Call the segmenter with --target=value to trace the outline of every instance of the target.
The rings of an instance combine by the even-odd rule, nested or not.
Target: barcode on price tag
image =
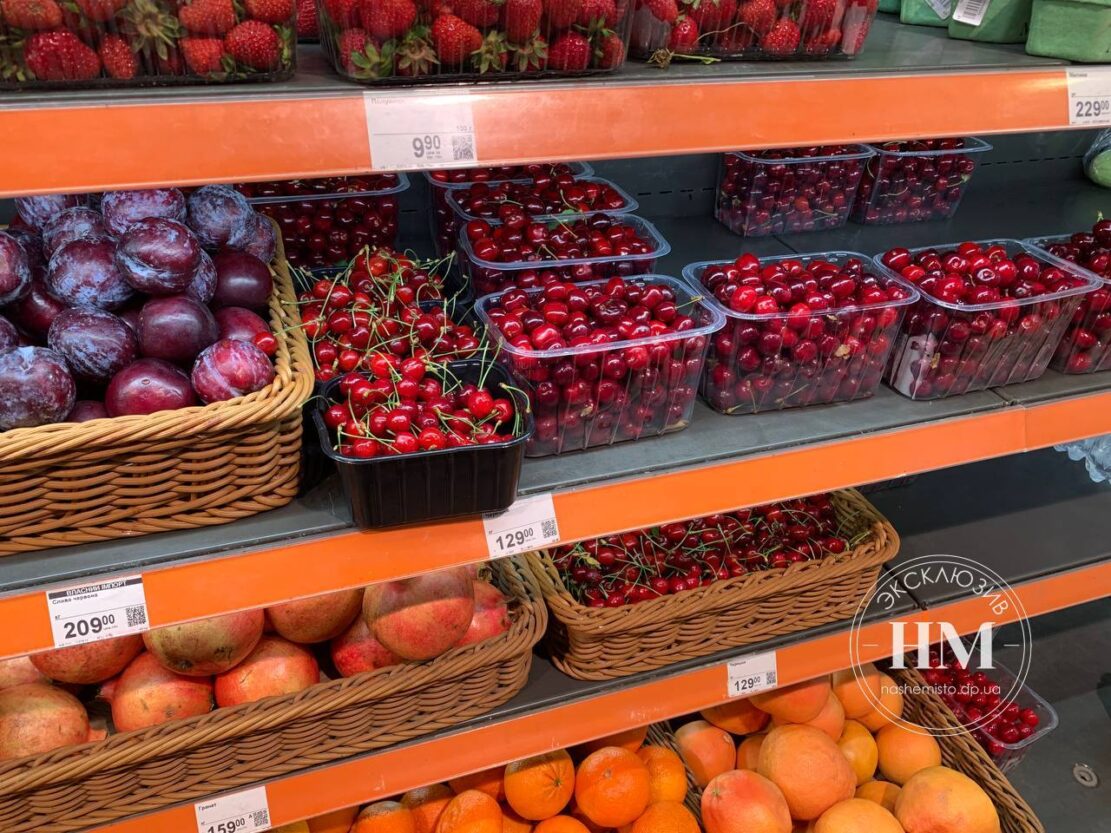
[[[549,493],[518,499],[504,512],[483,517],[483,522],[490,558],[496,558],[534,550],[559,540],[559,530],[552,495]]]
[[[1067,69],[1067,76],[1069,116],[1069,124],[1091,126],[1111,125],[1111,67],[1092,67],[1081,69]]]
[[[746,697],[759,692],[777,687],[778,683],[776,653],[772,651],[767,653],[730,661],[727,665],[727,688],[729,697]]]
[[[271,826],[267,795],[264,785],[247,790],[194,804],[198,833],[249,833],[268,830]]]
[[[144,631],[150,628],[142,576],[134,575],[47,592],[48,613],[55,647],[66,647]]]
[[[953,12],[952,19],[957,22],[975,26],[979,26],[983,20],[990,2],[990,0],[958,0]]]
[[[446,94],[395,96],[364,93],[364,104],[373,170],[388,170],[433,168],[468,165],[477,162],[474,122],[471,102],[467,96]]]

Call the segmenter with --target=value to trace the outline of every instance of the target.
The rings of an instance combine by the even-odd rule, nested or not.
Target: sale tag
[[[46,592],[51,628],[55,647],[66,647],[144,631],[150,628],[142,576],[135,575],[53,591]]]
[[[951,16],[954,21],[978,27],[982,22],[986,13],[990,0],[958,0]]]
[[[1091,67],[1082,69],[1067,69],[1069,125],[1097,126],[1111,125],[1111,67]]]
[[[727,691],[729,697],[745,697],[766,690],[776,688],[778,684],[776,651],[766,653],[740,659],[729,661],[727,667]]]
[[[477,162],[474,122],[471,102],[467,95],[431,94],[404,96],[369,93],[364,93],[364,105],[370,144],[372,167],[377,171],[463,166]]]
[[[268,830],[271,825],[266,790],[264,785],[247,790],[194,804],[198,833],[246,833]]]
[[[559,532],[553,500],[550,493],[517,499],[506,511],[496,515],[484,516],[483,521],[490,558],[496,558],[534,550],[559,540]]]

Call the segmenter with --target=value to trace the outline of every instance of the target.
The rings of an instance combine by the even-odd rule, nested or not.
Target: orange
[[[853,669],[847,669],[833,673],[832,679],[832,690],[839,700],[848,719],[859,719],[873,710],[875,703],[879,700],[881,683],[880,674],[870,662],[861,666],[859,680]]]
[[[896,800],[894,814],[907,833],[1000,833],[1000,822],[998,813],[990,798],[976,782],[961,773],[939,765],[920,771],[905,784]]]
[[[735,765],[737,769],[755,771],[757,766],[758,758],[760,750],[766,735],[762,734],[757,734],[746,738],[738,745]]]
[[[637,755],[619,747],[609,747],[594,752],[581,763],[575,781],[575,798],[577,806],[588,819],[603,828],[616,828],[635,821],[649,804],[651,780],[647,766]]]
[[[899,823],[891,813],[876,803],[862,799],[852,798],[834,805],[819,817],[814,827],[814,833],[882,833],[904,833]]]
[[[718,727],[736,735],[747,735],[761,730],[767,725],[770,715],[755,706],[750,699],[745,698],[732,701],[717,706],[702,710],[700,714],[703,719]]]
[[[856,791],[855,797],[875,802],[893,814],[896,801],[901,791],[900,787],[889,782],[876,780],[868,782],[858,787]]]
[[[651,805],[640,815],[632,825],[632,833],[702,833],[696,818],[683,804],[676,802],[660,802]],[[559,833],[570,833],[570,831],[562,831]]]
[[[734,767],[736,759],[736,747],[730,734],[706,721],[698,720],[682,725],[675,734],[680,754],[693,776],[696,784],[703,787],[715,776]]]
[[[890,724],[881,729],[876,736],[879,770],[887,780],[903,786],[916,772],[941,765],[941,752],[938,743],[931,735],[920,729],[913,730],[902,725]]]
[[[903,709],[903,697],[900,687],[888,674],[880,674],[880,690],[879,699],[880,705],[875,707],[867,714],[860,718],[860,722],[864,724],[870,731],[877,732],[885,726],[901,717]]]
[[[403,795],[400,803],[412,812],[416,833],[433,833],[440,815],[454,796],[453,790],[445,784],[434,784],[412,790]]]
[[[755,706],[785,723],[804,723],[815,718],[826,704],[830,688],[829,677],[824,677],[782,687],[771,691],[753,695],[751,699]]]
[[[351,829],[351,833],[415,833],[416,828],[413,814],[399,802],[393,801],[380,801],[363,808],[359,813]]]
[[[815,819],[836,803],[853,797],[856,783],[855,775],[847,760],[838,747],[824,732],[809,726],[790,724],[771,730],[765,739],[760,751],[757,772],[772,781],[784,794],[793,819],[801,821]]]
[[[506,800],[512,809],[525,820],[538,821],[554,816],[562,811],[574,793],[575,785],[574,765],[568,751],[561,749],[511,763],[505,769],[503,786]]]
[[[808,725],[821,730],[830,736],[832,740],[837,741],[841,734],[845,720],[844,712],[839,700],[830,692],[827,697],[826,703],[815,717],[801,724]],[[770,725],[774,728],[781,725],[785,725],[794,721],[782,721],[774,717]]]
[[[655,746],[644,746],[636,753],[648,768],[650,779],[650,804],[665,801],[682,802],[686,797],[688,787],[685,768],[681,758],[672,750]]]
[[[435,829],[435,833],[502,833],[503,820],[501,810],[497,802],[487,794],[476,790],[466,790],[453,797],[441,814]]]
[[[349,833],[354,824],[357,815],[359,811],[359,807],[350,807],[316,816],[308,820],[309,833]]]
[[[744,770],[732,770],[714,778],[703,792],[700,806],[703,824],[707,833],[791,833],[792,821],[787,802],[783,794],[775,784],[755,772]]]
[[[557,815],[540,822],[534,829],[534,833],[589,833],[588,828],[580,821],[568,815]]]
[[[531,833],[533,826],[531,822],[520,817],[510,808],[506,806],[502,806],[503,822],[502,829],[502,833]]]
[[[566,814],[570,815],[576,820],[581,822],[592,833],[604,833],[604,828],[596,824],[583,813],[574,800],[571,801]]]
[[[449,780],[449,784],[456,794],[471,789],[476,789],[489,795],[496,800],[500,800],[503,794],[502,782],[505,767],[495,767],[455,778]]]
[[[861,723],[851,720],[846,720],[843,731],[837,742],[839,747],[849,762],[855,774],[857,786],[863,785],[874,777],[878,762],[878,750],[877,745],[872,735]]]
[[[648,726],[643,726],[626,730],[582,744],[575,749],[584,757],[599,749],[612,746],[622,747],[632,752],[637,752],[643,744],[647,736]]]

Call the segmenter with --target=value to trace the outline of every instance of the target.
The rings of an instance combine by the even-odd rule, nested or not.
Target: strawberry
[[[373,39],[386,40],[401,37],[415,24],[418,10],[413,0],[361,0],[359,10],[362,26]]]
[[[225,54],[224,41],[220,38],[188,37],[182,39],[179,44],[185,63],[191,72],[197,75],[207,75],[225,70],[224,61]]]
[[[337,40],[336,50],[341,66],[350,74],[353,70],[352,56],[363,52],[369,40],[367,33],[362,28],[350,28],[341,32]]]
[[[805,54],[813,56],[828,54],[833,48],[837,46],[841,38],[841,32],[837,29],[831,29],[821,34],[808,38],[805,42],[803,50]]]
[[[618,18],[615,0],[583,0],[577,20],[578,26],[588,27],[599,22],[602,27],[612,29],[617,25]]]
[[[693,19],[701,33],[707,33],[726,29],[732,24],[737,8],[737,0],[694,0],[682,9],[687,15]]]
[[[319,28],[315,0],[297,0],[297,12],[295,28],[299,38],[314,39],[319,38]]]
[[[49,32],[37,32],[28,38],[24,47],[24,59],[27,67],[39,80],[56,81],[82,81],[97,77],[100,73],[100,61],[95,51],[84,43],[72,32],[62,30]]]
[[[236,27],[236,12],[231,0],[192,0],[186,5],[182,5],[178,11],[178,19],[189,33],[204,35],[224,35]]]
[[[544,0],[544,10],[550,29],[564,29],[570,27],[578,19],[583,0]]]
[[[234,27],[225,37],[225,47],[236,62],[256,70],[265,71],[276,69],[282,57],[282,44],[278,35],[272,27],[260,21],[247,20]]]
[[[500,17],[502,7],[504,0],[453,0],[452,9],[457,16],[474,26],[481,28],[490,27],[496,25]]]
[[[108,76],[115,79],[133,79],[138,72],[138,59],[128,43],[121,36],[114,34],[106,34],[101,41],[98,52],[101,61]]]
[[[428,40],[429,31],[426,25],[418,25],[409,32],[397,47],[396,52],[397,75],[408,77],[417,77],[429,74],[439,62]]]
[[[595,49],[596,65],[601,68],[609,69],[619,67],[625,60],[625,47],[623,39],[619,35],[611,33],[603,38],[601,44]]]
[[[174,49],[178,39],[183,35],[182,26],[177,17],[155,0],[131,0],[121,13],[121,33],[125,35],[133,50],[141,57],[143,65],[156,71],[164,71],[163,66],[176,53]]]
[[[537,34],[520,45],[511,45],[512,59],[515,67],[518,71],[523,72],[542,70],[547,67],[548,55],[548,44],[546,40]]]
[[[248,14],[251,18],[272,24],[281,24],[288,23],[294,15],[294,0],[245,0],[245,7]]]
[[[668,23],[675,23],[678,17],[679,12],[676,0],[644,0],[644,5],[654,17],[661,21]]]
[[[508,62],[509,54],[505,36],[499,32],[493,31],[485,36],[479,48],[472,57],[475,69],[480,73],[497,72],[504,71]]]
[[[674,52],[686,52],[696,47],[699,36],[698,26],[692,18],[684,15],[677,20],[670,33],[668,41],[667,48]]]
[[[800,28],[807,31],[815,32],[826,28],[831,24],[838,9],[839,0],[805,0],[799,20]]]
[[[111,20],[127,6],[127,0],[76,0],[76,4],[86,19],[96,22],[106,22]]]
[[[343,30],[357,25],[359,6],[358,0],[323,0],[324,8],[330,20]]]
[[[576,32],[567,32],[554,41],[549,50],[549,57],[548,64],[549,68],[562,71],[583,71],[589,66],[592,52],[589,41],[582,35]]]
[[[380,47],[361,30],[353,29],[344,33],[348,38],[341,37],[341,41],[346,41],[345,46],[351,50],[345,53],[347,57],[345,65],[352,77],[359,79],[376,79],[393,75],[395,71],[395,41],[388,41]]]
[[[773,57],[785,57],[793,54],[798,48],[800,40],[800,32],[796,23],[788,19],[780,19],[773,27],[761,40],[760,46],[764,53]]]
[[[508,40],[516,44],[524,44],[537,32],[543,12],[543,6],[541,0],[505,0],[505,29]]]
[[[436,18],[431,27],[431,40],[441,62],[447,66],[460,67],[470,55],[482,46],[482,36],[478,29],[452,14],[445,14]]]
[[[740,4],[737,14],[737,20],[761,37],[771,31],[778,16],[778,12],[774,0],[747,0]]]
[[[5,23],[10,27],[29,30],[41,30],[55,28],[63,24],[63,15],[61,7],[53,0],[0,0],[0,12]]]

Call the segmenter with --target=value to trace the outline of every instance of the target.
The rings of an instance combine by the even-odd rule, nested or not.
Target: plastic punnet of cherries
[[[232,399],[262,389],[275,378],[271,358],[278,346],[266,319],[273,284],[268,264],[274,257],[276,242],[271,222],[256,214],[243,196],[227,186],[203,186],[187,198],[176,189],[111,192],[100,197],[55,195],[16,199],[18,218],[0,237],[0,430],[157,412]]]
[[[678,593],[760,571],[785,568],[795,563],[818,560],[853,550],[869,532],[860,531],[852,516],[838,511],[828,495],[817,495],[806,498],[786,501],[561,546],[552,551],[552,557],[569,591],[576,600],[591,607],[619,607]]]

